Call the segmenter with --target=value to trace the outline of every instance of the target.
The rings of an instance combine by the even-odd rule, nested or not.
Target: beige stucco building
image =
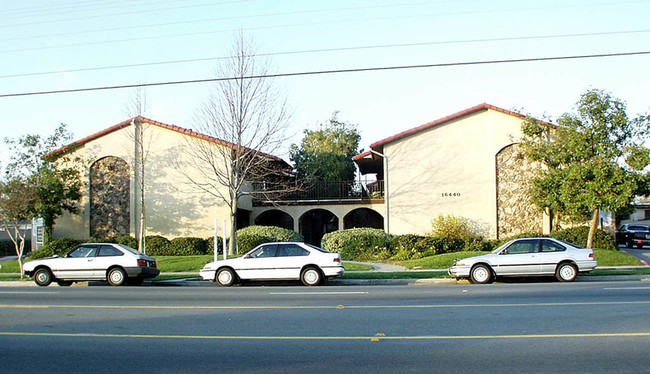
[[[69,159],[78,159],[77,163],[83,168],[82,177],[86,183],[78,215],[66,214],[57,221],[54,233],[55,238],[64,236],[80,238],[117,236],[129,234],[137,237],[141,224],[141,189],[140,180],[144,180],[144,197],[146,212],[146,235],[162,235],[169,238],[185,236],[209,237],[213,235],[215,218],[228,219],[229,209],[222,200],[200,190],[189,178],[200,179],[205,166],[193,159],[190,149],[201,143],[210,147],[233,147],[228,143],[179,127],[165,124],[141,117],[136,117],[80,140],[54,152],[52,156],[59,157],[65,155]],[[243,197],[238,206],[245,212],[252,211],[252,198]],[[143,164],[144,168],[144,178],[140,177]]]
[[[272,199],[244,197],[238,205],[238,227],[255,224],[280,226],[300,232],[308,242],[319,244],[323,234],[336,230],[357,227],[383,228],[391,234],[425,234],[431,230],[431,220],[442,214],[466,218],[488,237],[506,236],[522,232],[547,230],[548,223],[543,214],[527,203],[526,187],[530,172],[535,166],[525,162],[517,150],[523,115],[483,104],[373,143],[370,151],[354,157],[361,174],[374,174],[376,181],[334,184],[315,186],[304,193]],[[87,183],[79,215],[65,215],[57,221],[54,237],[66,236],[82,238],[130,234],[136,237],[140,231],[141,202],[140,172],[144,164],[145,179],[146,234],[172,238],[182,236],[208,237],[213,235],[214,220],[228,218],[228,208],[220,199],[196,188],[188,177],[201,181],[200,167],[188,149],[194,141],[213,147],[232,147],[231,144],[179,127],[165,124],[141,117],[136,117],[80,140],[54,152],[54,156],[83,159],[83,178]],[[287,163],[271,155],[263,155],[287,167]]]
[[[451,215],[467,219],[479,232],[488,237],[509,236],[524,232],[537,232],[548,231],[548,221],[540,211],[528,203],[527,188],[531,173],[536,167],[523,159],[518,150],[517,144],[520,138],[523,115],[486,104],[476,106],[373,143],[370,151],[354,157],[362,174],[377,174],[377,178],[385,181],[387,198],[384,207],[385,227],[391,234],[424,233],[431,231],[431,221],[439,215]]]

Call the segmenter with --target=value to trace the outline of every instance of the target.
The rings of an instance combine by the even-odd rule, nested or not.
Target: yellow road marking
[[[631,301],[629,302],[578,302],[556,303],[534,303],[490,304],[461,304],[439,305],[353,305],[321,306],[171,306],[131,305],[19,305],[0,305],[0,309],[135,309],[139,310],[148,309],[152,310],[156,309],[163,310],[260,310],[307,309],[311,310],[318,309],[435,309],[458,308],[478,308],[519,307],[579,306],[631,305],[645,305],[650,304],[650,301]]]
[[[413,340],[427,341],[436,340],[471,340],[494,339],[504,340],[523,339],[558,339],[581,338],[619,338],[642,337],[650,337],[650,332],[630,333],[602,333],[580,334],[542,334],[520,335],[490,335],[468,336],[387,336],[383,337],[371,336],[222,336],[200,335],[154,335],[132,334],[109,334],[87,333],[40,333],[18,332],[0,332],[0,336],[27,337],[55,337],[78,338],[97,338],[162,339],[195,340],[291,340],[343,341],[362,340],[368,341]]]

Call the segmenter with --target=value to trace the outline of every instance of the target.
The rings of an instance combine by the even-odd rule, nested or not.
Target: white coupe
[[[546,276],[553,275],[561,282],[572,282],[580,272],[588,272],[594,270],[597,265],[592,250],[583,248],[552,238],[523,238],[510,241],[489,254],[462,259],[457,261],[448,271],[451,276],[457,279],[466,278],[472,283],[488,283],[501,276]]]
[[[230,286],[244,280],[301,280],[305,286],[314,286],[322,284],[327,278],[343,276],[344,270],[341,264],[340,255],[306,243],[294,242],[263,243],[240,257],[226,260],[211,262],[205,265],[200,274],[204,280],[215,281],[221,286]]]

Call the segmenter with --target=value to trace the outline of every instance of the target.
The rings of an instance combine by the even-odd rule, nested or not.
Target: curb
[[[469,285],[470,283],[466,280],[458,280],[450,278],[434,278],[414,279],[329,279],[324,286],[371,286],[375,285],[412,286],[460,285]],[[189,279],[171,279],[173,280],[149,281],[145,281],[144,286],[147,287],[217,287],[214,283],[201,280]],[[578,283],[587,283],[611,281],[629,281],[650,282],[650,277],[646,276],[624,275],[619,276],[613,275],[606,276],[586,276],[580,277],[575,281]],[[0,287],[30,287],[34,288],[38,287],[33,281],[0,281]],[[107,282],[77,282],[70,287],[108,286]],[[52,283],[50,287],[59,287],[56,283]]]

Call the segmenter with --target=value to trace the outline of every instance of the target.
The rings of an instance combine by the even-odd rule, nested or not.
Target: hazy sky
[[[0,0],[0,95],[46,91],[214,78],[219,58],[228,55],[237,29],[256,41],[259,53],[268,54],[276,73],[291,73],[361,68],[458,63],[650,51],[650,1],[612,0],[425,1],[365,0],[294,1],[272,0],[99,0],[17,1]],[[540,117],[547,115],[553,118],[572,110],[581,93],[590,88],[604,89],[627,102],[630,116],[650,111],[650,54],[631,56],[514,63],[477,64],[382,71],[314,75],[279,78],[274,81],[293,108],[293,142],[299,143],[304,128],[315,128],[338,110],[340,120],[358,124],[364,148],[375,141],[484,102]],[[30,132],[49,136],[59,123],[66,123],[78,140],[127,119],[126,104],[134,96],[134,89],[112,90],[0,98],[2,137],[16,137]],[[210,83],[147,87],[148,108],[147,118],[192,129],[195,114],[212,88]],[[0,163],[6,164],[6,152],[0,152]]]

